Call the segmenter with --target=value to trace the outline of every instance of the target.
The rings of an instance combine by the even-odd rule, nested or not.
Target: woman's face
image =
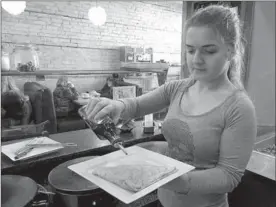
[[[67,86],[68,82],[68,77],[62,77],[60,78],[59,79],[57,85],[66,86]]]
[[[207,81],[211,81],[223,76],[227,74],[228,66],[227,68],[228,58],[228,48],[222,41],[219,35],[216,34],[211,28],[203,27],[190,27],[187,32],[186,39],[186,54],[187,64],[191,74],[196,80]]]

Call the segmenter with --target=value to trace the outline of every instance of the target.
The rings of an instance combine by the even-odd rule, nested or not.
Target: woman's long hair
[[[57,88],[59,86],[66,87],[68,84],[68,77],[66,76],[60,76],[56,84]]]
[[[2,76],[1,85],[1,91],[2,93],[7,92],[11,90],[16,92],[22,95],[18,87],[17,87],[13,78],[9,76]]]

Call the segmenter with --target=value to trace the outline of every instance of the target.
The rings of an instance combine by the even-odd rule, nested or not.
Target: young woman
[[[76,105],[72,101],[78,99],[79,94],[72,83],[68,81],[68,77],[64,76],[63,76],[59,78],[57,82],[56,87],[53,93],[54,103],[57,115],[58,116],[68,116],[70,112],[71,113],[75,114],[74,113],[76,109]]]
[[[243,87],[239,77],[242,69],[243,48],[239,18],[235,11],[225,6],[213,5],[197,11],[187,22],[185,27],[186,63],[191,75],[186,79],[166,83],[154,91],[133,99],[124,99],[117,101],[105,99],[92,99],[86,109],[89,118],[97,120],[108,114],[116,121],[120,117],[139,117],[160,110],[165,107],[170,107],[163,123],[162,132],[168,143],[165,154],[170,157],[195,166],[196,169],[176,179],[165,185],[158,190],[158,197],[164,207],[228,207],[227,193],[232,191],[239,184],[251,155],[256,135],[256,118],[254,106]]]
[[[17,121],[18,122],[14,124],[21,125],[25,125],[29,123],[32,110],[31,104],[28,97],[23,94],[16,85],[12,77],[8,76],[2,76],[1,85],[1,118],[6,119],[10,119],[16,122]],[[4,124],[6,128],[10,125],[14,125],[9,123],[10,124]]]

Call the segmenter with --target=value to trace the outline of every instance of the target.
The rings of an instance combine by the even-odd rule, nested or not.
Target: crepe
[[[133,192],[137,192],[151,185],[173,173],[177,170],[175,167],[171,167],[160,165],[155,165],[150,163],[142,162],[144,163],[126,164],[121,164],[113,166],[107,166],[109,165],[99,167],[95,169],[92,173],[97,176],[108,181],[113,183],[126,190]]]

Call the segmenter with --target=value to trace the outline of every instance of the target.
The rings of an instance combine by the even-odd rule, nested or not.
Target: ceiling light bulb
[[[101,7],[93,7],[89,9],[88,16],[89,19],[94,25],[99,26],[103,25],[106,21],[106,14],[105,10]]]
[[[24,1],[2,1],[2,8],[8,12],[9,13],[13,15],[18,15],[25,11],[26,6],[26,2]]]

